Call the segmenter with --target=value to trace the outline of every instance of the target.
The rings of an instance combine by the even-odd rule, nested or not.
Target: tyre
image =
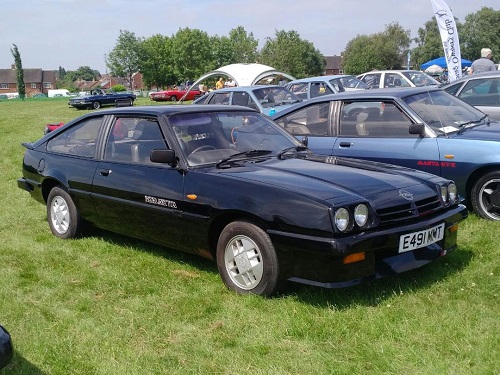
[[[279,270],[278,259],[273,245],[268,235],[260,228],[248,222],[238,221],[229,224],[225,227],[220,236],[218,241],[216,254],[218,270],[225,285],[230,289],[242,294],[255,294],[265,296],[272,296],[278,289]]]
[[[175,102],[177,101],[177,99],[175,95],[174,95],[170,97],[170,101]]]
[[[473,187],[471,194],[471,201],[473,209],[477,215],[489,220],[500,220],[500,171],[494,171],[486,174],[480,178],[478,180]]]
[[[60,187],[54,187],[49,194],[47,202],[47,219],[52,233],[56,236],[64,239],[73,238],[80,234],[83,226],[83,222],[73,201],[69,194],[65,190]]]
[[[101,106],[100,102],[96,101],[92,103],[92,108],[96,110],[100,108],[101,108]]]

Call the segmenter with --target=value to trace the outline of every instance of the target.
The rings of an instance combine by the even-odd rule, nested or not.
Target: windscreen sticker
[[[176,202],[169,200],[146,195],[145,197],[145,201],[146,203],[150,203],[156,205],[177,209],[177,207]]]
[[[438,129],[439,130],[445,133],[445,134],[447,133],[454,132],[458,131],[458,128],[451,126],[445,126]]]

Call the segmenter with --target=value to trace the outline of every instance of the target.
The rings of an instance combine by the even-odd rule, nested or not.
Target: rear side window
[[[92,117],[94,118],[87,119],[71,127],[50,140],[47,145],[47,151],[52,152],[75,155],[90,158],[94,158],[96,147],[96,141],[99,130],[102,124],[103,117]]]
[[[311,105],[291,113],[275,121],[289,132],[294,135],[323,136],[327,136],[329,128],[334,132],[334,127],[330,126],[332,119],[331,110],[330,110],[332,102],[325,102]]]

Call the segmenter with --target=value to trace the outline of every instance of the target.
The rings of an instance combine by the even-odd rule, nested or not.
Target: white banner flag
[[[461,78],[462,74],[461,57],[458,34],[455,21],[452,13],[447,4],[442,0],[431,0],[437,22],[439,29],[444,51],[444,55],[447,62],[448,73],[449,81],[451,82]]]

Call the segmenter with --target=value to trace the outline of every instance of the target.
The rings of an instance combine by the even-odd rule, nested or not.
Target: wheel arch
[[[468,207],[470,207],[472,202],[471,195],[474,184],[478,181],[480,177],[488,173],[496,171],[500,171],[500,164],[496,164],[490,165],[483,166],[477,169],[472,173],[470,175],[466,183],[466,195],[465,199]]]
[[[257,226],[263,230],[267,232],[268,226],[262,219],[254,215],[244,212],[235,211],[223,213],[217,216],[212,222],[209,229],[208,237],[210,252],[215,260],[216,256],[217,244],[221,233],[223,230],[229,223],[237,221],[243,221],[248,222]]]
[[[62,189],[67,190],[63,183],[62,184],[59,180],[52,178],[43,181],[41,189],[43,198],[45,202],[46,203],[47,203],[48,197],[52,189],[57,186],[60,186]]]

